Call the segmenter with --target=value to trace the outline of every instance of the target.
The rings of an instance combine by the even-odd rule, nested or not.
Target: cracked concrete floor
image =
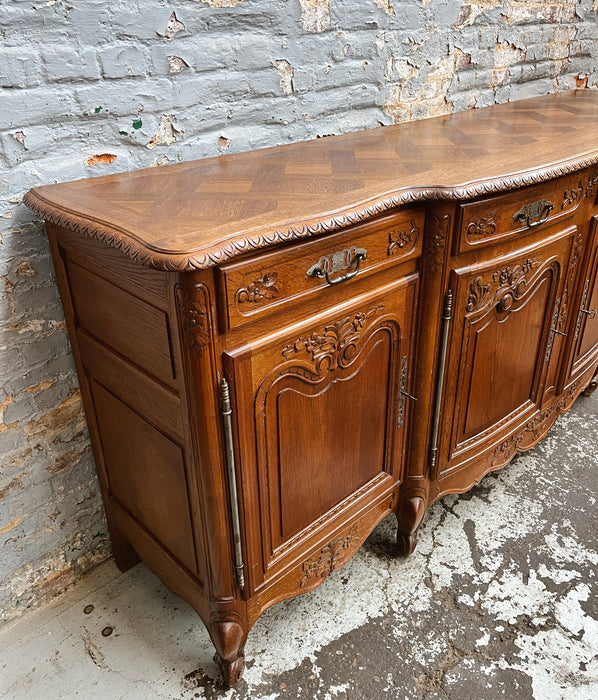
[[[141,565],[120,576],[111,561],[98,568],[56,601],[0,629],[0,698],[112,698],[143,699],[241,698],[398,699],[539,699],[595,700],[598,696],[598,600],[595,570],[598,563],[596,496],[598,492],[598,396],[579,400],[537,448],[519,457],[504,470],[490,475],[466,495],[446,497],[429,509],[415,554],[405,560],[391,556],[395,525],[390,517],[381,523],[351,562],[312,593],[275,606],[260,619],[248,637],[246,677],[233,689],[221,688],[208,635],[191,609],[164,589],[158,580]],[[114,631],[107,637],[101,634],[108,626]]]

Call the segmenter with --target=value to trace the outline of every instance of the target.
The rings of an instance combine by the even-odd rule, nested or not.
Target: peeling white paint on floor
[[[547,440],[465,496],[448,496],[431,508],[422,527],[416,552],[407,559],[393,557],[394,522],[391,517],[381,524],[350,563],[312,593],[272,607],[254,626],[246,647],[248,665],[244,679],[234,690],[220,687],[211,642],[193,610],[171,594],[141,565],[120,577],[112,563],[105,564],[54,603],[0,629],[0,698],[124,698],[130,699],[212,698],[273,700],[277,698],[409,698],[431,700],[435,698],[534,698],[538,700],[591,700],[598,697],[598,624],[596,612],[596,516],[594,509],[598,473],[596,399],[590,399],[562,419]],[[107,625],[115,630],[109,637],[101,634]],[[95,607],[88,615],[82,610],[89,603]]]

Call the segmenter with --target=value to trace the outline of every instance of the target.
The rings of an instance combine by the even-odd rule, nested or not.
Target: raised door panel
[[[240,474],[251,585],[254,590],[286,567],[307,557],[325,534],[347,520],[347,512],[356,513],[378,501],[401,481],[411,358],[412,323],[418,278],[414,275],[301,323],[226,353],[225,364],[234,389]]]
[[[452,271],[451,286],[455,297],[453,322],[442,415],[447,417],[442,426],[439,477],[447,476],[475,461],[483,466],[485,452],[491,452],[496,445],[542,408],[545,391],[552,390],[561,352],[562,337],[558,332],[559,311],[564,277],[576,229],[572,227],[551,238],[545,245],[526,249],[493,260]]]
[[[573,350],[569,376],[570,382],[598,362],[598,216],[594,216],[590,228],[587,253],[587,263],[580,281],[580,300],[576,310],[575,324],[572,330],[573,334]]]

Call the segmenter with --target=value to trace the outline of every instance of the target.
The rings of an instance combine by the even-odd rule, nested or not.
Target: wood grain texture
[[[211,634],[225,683],[235,683],[243,673],[245,640],[256,619],[275,602],[313,590],[347,563],[378,522],[391,512],[397,516],[397,552],[411,554],[429,503],[447,492],[462,492],[537,443],[580,394],[595,388],[598,362],[598,166],[586,164],[594,158],[596,94],[574,93],[312,143],[49,188],[72,202],[68,222],[76,230],[103,196],[102,210],[124,225],[116,238],[88,228],[89,237],[51,223],[47,226],[80,382],[117,562],[124,568],[135,562],[135,553],[195,609]],[[238,255],[242,258],[203,270],[188,269]],[[328,232],[327,237],[283,244],[283,240]],[[280,228],[281,217],[293,215],[292,228]],[[401,198],[433,201],[398,206]],[[313,265],[331,274],[314,278]],[[247,197],[244,206],[235,205],[241,191]],[[165,268],[154,271],[134,260]]]
[[[170,270],[206,268],[250,251],[343,228],[373,218],[404,203],[437,199],[463,199],[538,183],[598,163],[598,94],[594,91],[580,90],[357,133],[266,149],[32,189],[23,201],[47,220],[102,240],[145,265]],[[461,132],[468,138],[456,145],[453,133]],[[349,167],[335,167],[337,162],[350,163]]]

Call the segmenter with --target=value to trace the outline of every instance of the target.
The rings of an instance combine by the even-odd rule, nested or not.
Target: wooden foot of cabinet
[[[112,552],[116,564],[119,570],[123,573],[139,563],[140,558],[136,551],[115,526],[109,524],[109,530],[111,541]]]
[[[418,531],[424,516],[426,508],[425,498],[419,495],[407,498],[402,501],[397,512],[397,551],[399,555],[407,556],[413,553],[417,542]]]
[[[598,387],[598,370],[582,394],[586,396],[591,396],[595,391]]]
[[[247,633],[241,624],[235,621],[215,621],[209,625],[209,632],[217,652],[216,658],[222,677],[223,683],[230,686],[238,682],[242,677],[245,667],[244,649]]]

